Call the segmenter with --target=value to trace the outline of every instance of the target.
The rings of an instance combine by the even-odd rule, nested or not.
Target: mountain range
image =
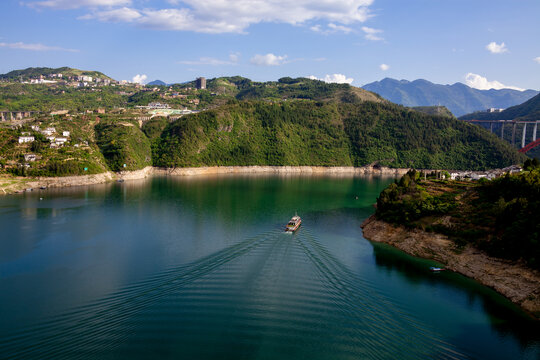
[[[535,90],[517,91],[519,90],[505,89],[497,90],[493,89],[487,90],[480,90],[472,88],[459,82],[451,85],[446,85],[436,84],[426,80],[420,79],[412,81],[386,78],[385,79],[367,84],[362,87],[363,89],[377,93],[389,101],[409,107],[422,106],[429,106],[440,105],[445,106],[457,117],[470,113],[485,110],[491,108],[506,108],[523,103],[539,93],[540,92]]]
[[[532,121],[540,120],[540,94],[539,94],[521,104],[511,107],[500,112],[476,112],[462,116],[460,119],[465,120],[475,119],[482,120],[509,120]]]

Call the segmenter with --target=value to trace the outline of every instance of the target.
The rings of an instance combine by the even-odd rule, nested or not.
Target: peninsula
[[[485,179],[478,181],[456,181],[429,177],[425,174],[412,170],[383,191],[377,200],[377,212],[363,223],[364,237],[368,240],[387,243],[415,256],[432,259],[442,263],[449,269],[470,277],[494,289],[531,314],[536,318],[540,318],[540,249],[538,245],[540,234],[537,214],[540,208],[540,169],[537,162],[528,160],[523,172],[505,176],[491,181]]]

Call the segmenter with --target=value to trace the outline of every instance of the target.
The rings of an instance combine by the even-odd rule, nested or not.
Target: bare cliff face
[[[444,264],[447,269],[460,273],[494,289],[531,314],[536,318],[540,320],[540,272],[527,268],[522,264],[491,257],[468,245],[463,248],[457,249],[454,243],[444,235],[431,233],[416,229],[412,230],[399,226],[395,226],[377,219],[373,215],[362,224],[363,232],[365,238],[372,241],[386,243],[395,247],[411,255],[435,260]]]

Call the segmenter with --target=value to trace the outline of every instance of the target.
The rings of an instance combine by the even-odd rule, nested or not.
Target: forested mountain
[[[389,101],[411,107],[418,106],[428,106],[441,105],[445,106],[457,117],[476,111],[482,111],[491,108],[507,108],[526,101],[539,93],[535,90],[520,91],[508,89],[494,90],[477,90],[461,83],[456,83],[452,85],[447,85],[435,84],[422,79],[411,81],[386,78],[382,80],[365,85],[361,88],[377,93]]]
[[[288,165],[361,166],[375,162],[394,167],[465,169],[497,168],[524,161],[525,157],[520,154],[507,143],[479,127],[445,117],[432,116],[391,104],[384,103],[364,102],[359,104],[296,101],[270,103],[263,101],[235,101],[216,109],[180,118],[166,127],[160,137],[153,141],[153,165],[168,167],[234,165]]]
[[[16,70],[9,72],[5,74],[0,74],[0,80],[9,81],[19,81],[20,79],[27,80],[37,78],[41,76],[47,77],[52,74],[62,74],[64,78],[75,76],[83,75],[90,76],[97,78],[112,80],[113,79],[104,74],[98,71],[89,71],[76,69],[68,67],[55,68],[39,67],[33,67],[21,70]]]

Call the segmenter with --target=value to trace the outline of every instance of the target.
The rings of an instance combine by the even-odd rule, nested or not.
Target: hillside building
[[[23,143],[32,142],[35,140],[34,136],[20,136],[18,140],[19,143]]]
[[[196,79],[196,88],[199,89],[206,89],[206,79],[204,77],[200,77]]]

